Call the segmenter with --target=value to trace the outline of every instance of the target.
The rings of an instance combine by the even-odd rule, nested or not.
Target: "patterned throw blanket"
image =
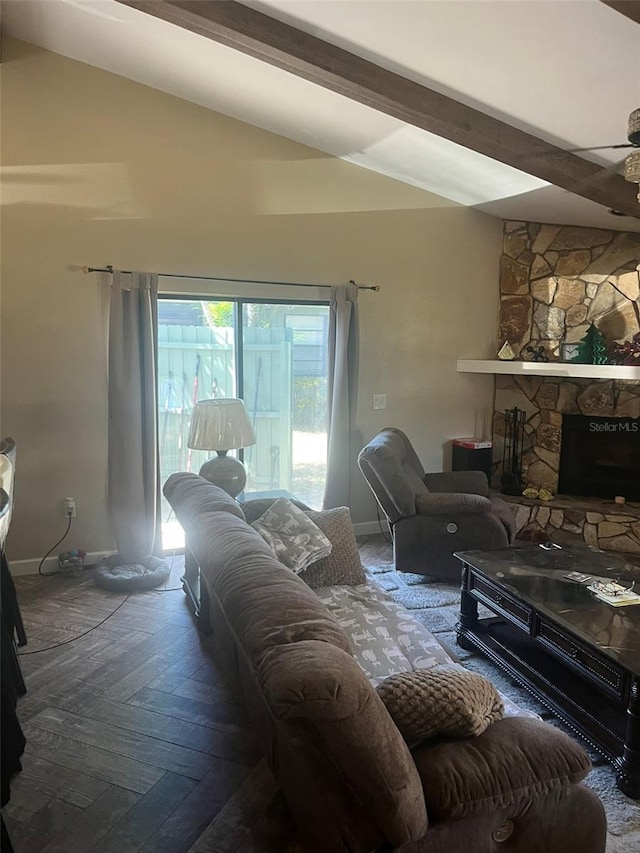
[[[350,638],[354,656],[371,682],[376,687],[389,676],[413,670],[431,668],[454,663],[456,659],[412,612],[382,589],[376,580],[356,586],[333,586],[316,590],[316,594],[333,614]],[[505,716],[539,716],[534,711],[518,707],[507,695],[502,695]]]

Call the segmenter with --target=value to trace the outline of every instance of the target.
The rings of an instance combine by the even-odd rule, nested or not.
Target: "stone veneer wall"
[[[503,411],[516,406],[526,412],[523,472],[528,486],[544,486],[555,495],[558,484],[562,414],[579,414],[615,417],[640,417],[640,383],[629,383],[582,379],[567,379],[497,375],[496,382],[494,429],[494,458],[497,462],[494,485],[499,487],[504,431]],[[516,511],[516,526],[519,538],[537,540],[549,540],[561,543],[578,539],[603,550],[614,550],[640,554],[640,503],[630,502],[622,506],[601,499],[559,496],[549,502],[520,498],[508,498]]]
[[[548,503],[535,500],[505,496],[506,500],[512,504],[519,538],[534,541],[552,541],[562,544],[578,541],[602,550],[612,550],[640,556],[640,503],[635,503],[619,507],[610,501],[567,497],[559,497]]]
[[[592,321],[609,342],[627,340],[640,329],[640,234],[589,228],[506,222],[500,280],[499,345],[508,340],[519,358],[526,358],[526,347],[543,345],[552,360],[559,360],[560,343],[580,341]],[[527,485],[547,487],[554,495],[558,484],[562,415],[567,413],[613,417],[640,417],[640,382],[497,375],[496,385],[493,438],[494,442],[494,485],[498,485],[504,444],[504,411],[515,406],[526,411],[523,465]],[[593,546],[640,553],[640,505],[619,508],[614,504],[593,506],[594,501],[571,498],[568,506],[520,499],[517,514],[521,535],[544,536],[558,540],[558,533],[583,539]]]
[[[638,267],[640,260],[640,234],[570,226],[555,226],[516,222],[505,222],[504,251],[501,260],[499,342],[509,341],[518,356],[526,356],[525,348],[529,345],[543,345],[553,358],[559,359],[559,343],[580,341],[592,321],[609,341],[627,340],[640,329],[640,285]]]

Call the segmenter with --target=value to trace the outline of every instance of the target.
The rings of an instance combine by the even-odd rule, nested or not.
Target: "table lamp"
[[[246,472],[242,463],[235,457],[227,456],[228,450],[250,446],[256,443],[255,433],[248,419],[243,400],[233,398],[221,398],[200,401],[195,404],[192,411],[188,447],[195,450],[215,450],[218,454],[204,463],[199,471],[200,475],[221,488],[234,498],[242,491],[246,483]]]

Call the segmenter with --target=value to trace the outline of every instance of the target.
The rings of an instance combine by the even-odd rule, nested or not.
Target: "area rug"
[[[460,585],[432,582],[421,575],[396,572],[392,564],[384,564],[377,567],[368,567],[366,571],[374,582],[389,592],[392,597],[413,613],[416,618],[436,637],[452,656],[469,668],[482,674],[494,683],[497,688],[520,706],[535,712],[548,722],[576,737],[527,691],[515,683],[497,667],[478,653],[464,650],[456,644],[455,626],[459,615]],[[585,744],[593,763],[593,768],[585,783],[597,793],[606,810],[608,825],[607,853],[640,853],[640,803],[625,796],[615,785],[615,772],[601,756]]]

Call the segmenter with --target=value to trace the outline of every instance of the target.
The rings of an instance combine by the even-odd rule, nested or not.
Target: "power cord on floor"
[[[130,596],[129,593],[114,610],[93,627],[72,638],[44,648],[23,652],[18,652],[18,656],[23,656],[36,654],[56,649],[71,643],[87,635],[101,626],[119,610],[126,602]],[[71,529],[73,516],[69,512],[67,526],[63,535],[46,553],[41,560],[38,567],[38,574],[44,577],[49,577],[60,573],[59,571],[47,572],[42,572],[42,567],[47,558],[65,539],[68,535]],[[178,587],[152,590],[155,592],[163,592],[180,591],[184,588]],[[171,573],[173,569],[177,549],[173,549],[173,553],[171,557]]]
[[[18,656],[23,656],[36,654],[61,647],[71,643],[87,635],[98,628],[116,613],[126,602],[129,598],[131,594],[128,594],[115,609],[94,626],[82,633],[74,637],[51,646],[26,652],[18,652]]]
[[[59,573],[58,569],[52,572],[43,572],[42,568],[45,561],[48,557],[67,537],[71,529],[73,516],[69,512],[67,527],[63,535],[47,552],[40,561],[38,568],[38,574],[44,577],[48,577]]]

